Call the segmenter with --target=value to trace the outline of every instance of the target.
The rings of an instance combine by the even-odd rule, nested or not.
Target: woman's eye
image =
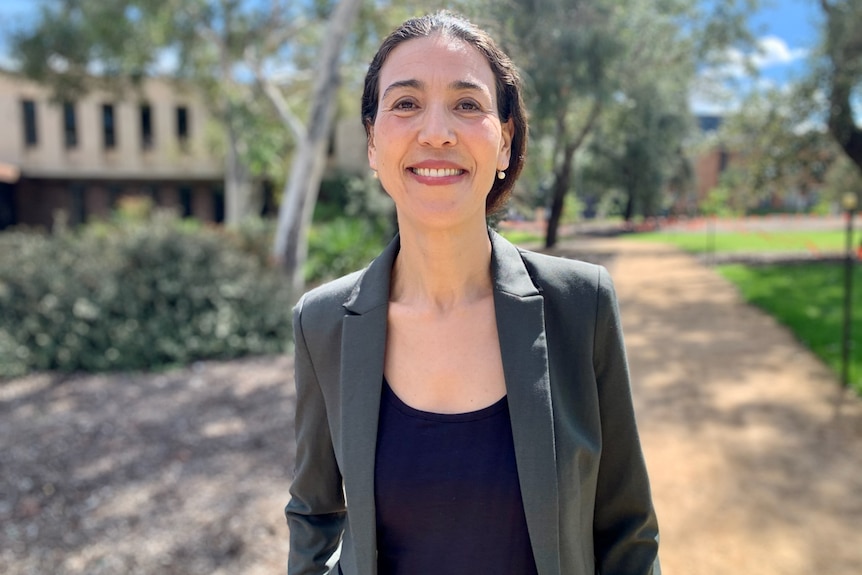
[[[482,108],[475,102],[471,100],[466,100],[458,103],[457,107],[459,110],[470,111],[478,111]]]
[[[393,105],[393,110],[408,111],[417,109],[416,103],[411,100],[400,100]]]

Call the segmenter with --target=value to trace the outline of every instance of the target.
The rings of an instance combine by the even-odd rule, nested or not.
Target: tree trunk
[[[602,106],[600,100],[594,100],[593,104],[586,121],[580,132],[570,144],[562,144],[566,131],[565,121],[566,109],[560,110],[558,118],[556,138],[558,145],[563,145],[562,160],[559,168],[555,170],[555,175],[553,189],[553,200],[547,228],[545,247],[550,248],[556,244],[559,224],[563,211],[565,195],[569,188],[573,161],[575,152],[579,149],[591,132],[600,113]]]
[[[555,171],[554,182],[552,188],[552,199],[551,212],[548,221],[546,240],[545,247],[550,248],[554,247],[557,242],[559,225],[564,207],[565,196],[570,187],[572,166],[574,155],[574,149],[568,146],[563,152],[563,157],[560,167]]]
[[[244,218],[251,213],[252,183],[248,169],[243,162],[240,150],[241,143],[232,125],[230,117],[227,121],[227,152],[225,158],[225,224],[230,227],[236,227]]]
[[[626,223],[631,222],[634,215],[634,209],[635,191],[629,187],[626,192],[626,205],[624,211],[623,218]]]
[[[339,83],[339,58],[357,14],[361,0],[340,0],[329,20],[319,63],[317,79],[312,97],[312,106],[307,130],[299,144],[292,163],[290,176],[284,190],[273,248],[273,255],[284,271],[291,295],[291,299],[295,301],[304,290],[303,268],[307,255],[307,232],[310,225],[325,165],[325,154],[335,108],[335,97]]]
[[[847,25],[848,14],[844,14],[846,10],[822,0],[821,5],[827,17],[827,51],[831,66],[829,72],[829,110],[828,125],[830,132],[849,158],[862,171],[862,129],[856,126],[851,102],[853,90],[857,77],[852,72],[855,68],[853,62],[862,57],[862,43],[840,43],[839,38],[843,37],[842,28]]]

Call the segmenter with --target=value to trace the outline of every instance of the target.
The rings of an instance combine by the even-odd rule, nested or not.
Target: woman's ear
[[[367,148],[368,160],[370,168],[375,171],[377,170],[376,151],[374,140],[373,125],[366,125],[367,143]]]
[[[501,124],[502,130],[502,137],[500,149],[498,155],[497,170],[505,170],[509,167],[511,152],[511,147],[514,131],[514,124],[512,118]]]

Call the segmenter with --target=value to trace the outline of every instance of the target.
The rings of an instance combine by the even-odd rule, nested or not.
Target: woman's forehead
[[[393,49],[381,67],[380,80],[380,94],[382,99],[389,86],[410,85],[419,89],[426,88],[432,83],[440,82],[454,89],[463,89],[471,86],[486,90],[490,93],[494,92],[495,77],[485,57],[473,46],[466,41],[438,33],[431,36],[411,39],[403,42]]]

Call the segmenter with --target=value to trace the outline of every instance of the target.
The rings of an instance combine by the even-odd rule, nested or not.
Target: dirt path
[[[634,383],[640,426],[662,532],[662,561],[665,574],[710,575],[729,573],[767,575],[858,575],[862,569],[862,403],[855,397],[844,397],[837,415],[838,380],[774,320],[743,302],[733,287],[709,268],[671,248],[614,240],[594,244],[589,250],[617,253],[610,265],[619,296]]]

